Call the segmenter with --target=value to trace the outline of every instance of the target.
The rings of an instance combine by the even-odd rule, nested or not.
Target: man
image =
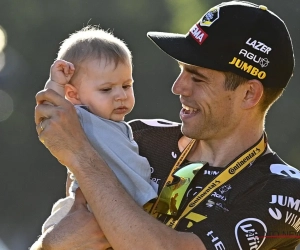
[[[52,91],[42,91],[36,95],[37,103],[35,121],[40,139],[55,157],[75,174],[82,190],[77,192],[75,205],[67,217],[43,235],[35,245],[36,249],[106,249],[110,246],[114,249],[262,249],[290,250],[295,248],[299,241],[300,221],[300,171],[284,163],[269,147],[264,129],[265,115],[272,104],[279,98],[293,73],[294,64],[293,49],[289,34],[282,20],[265,7],[246,2],[233,1],[212,7],[185,35],[151,32],[147,35],[164,51],[178,61],[181,71],[173,86],[173,93],[179,95],[183,107],[180,113],[182,135],[178,129],[178,125],[164,121],[133,121],[131,125],[140,148],[140,154],[147,157],[154,170],[153,178],[159,179],[159,198],[147,208],[150,215],[141,209],[126,193],[100,156],[93,149],[85,137],[72,106]],[[85,198],[92,208],[95,218],[85,208]],[[50,101],[55,106],[43,105],[43,101]],[[72,224],[76,224],[79,231],[72,228]],[[175,160],[170,159],[170,151]]]

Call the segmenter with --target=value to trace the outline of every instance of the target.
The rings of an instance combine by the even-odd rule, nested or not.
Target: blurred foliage
[[[146,37],[147,31],[155,31],[187,33],[191,26],[211,7],[221,1],[211,0],[166,0],[162,1],[144,0],[85,0],[44,1],[40,0],[0,0],[0,25],[7,33],[7,44],[0,56],[0,62],[5,60],[5,66],[0,72],[0,141],[0,189],[2,190],[0,212],[0,238],[11,250],[27,249],[40,233],[41,224],[49,214],[52,205],[56,200],[64,195],[66,171],[39,141],[36,133],[33,115],[35,103],[34,95],[42,88],[49,74],[49,68],[56,56],[60,42],[73,32],[87,25],[99,25],[104,29],[110,29],[117,36],[126,42],[133,54],[136,106],[127,119],[142,118],[162,118],[179,121],[178,114],[180,107],[177,97],[171,94],[170,89],[179,71],[177,63],[159,50]],[[299,135],[300,113],[298,109],[300,102],[298,95],[300,90],[299,79],[299,68],[296,63],[295,74],[283,97],[274,106],[268,114],[266,127],[272,148],[284,159],[292,165],[299,167],[300,153]],[[254,0],[254,2],[266,5],[284,20],[289,28],[294,43],[296,58],[300,47],[299,13],[298,0]],[[13,109],[11,116],[9,109]]]
[[[180,33],[184,34],[187,33],[194,23],[196,23],[200,18],[210,7],[212,3],[213,2],[209,3],[207,1],[191,0],[187,1],[177,0],[165,0],[168,5],[169,6],[168,11],[172,13],[172,15],[170,21],[166,30],[169,32]]]

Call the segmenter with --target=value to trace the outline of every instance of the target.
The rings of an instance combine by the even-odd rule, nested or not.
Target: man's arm
[[[204,250],[206,249],[201,240],[195,234],[175,231],[153,218],[139,207],[127,193],[104,161],[93,148],[90,144],[82,130],[76,113],[73,106],[54,92],[50,90],[45,90],[38,93],[36,97],[37,103],[35,118],[38,133],[40,139],[50,151],[63,165],[67,166],[75,175],[79,183],[83,193],[106,237],[115,250],[122,249],[194,249]],[[43,123],[44,130],[42,132],[38,123],[47,118]],[[45,101],[51,102],[55,106],[45,105],[41,104]]]

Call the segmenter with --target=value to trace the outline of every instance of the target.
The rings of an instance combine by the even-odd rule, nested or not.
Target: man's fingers
[[[53,114],[54,107],[52,105],[46,104],[40,104],[35,107],[35,124],[38,126],[42,120],[45,120],[51,117]]]
[[[68,166],[72,165],[73,160],[77,158],[73,153],[80,151],[85,142],[87,146],[89,146],[87,137],[84,133],[77,114],[74,105],[51,89],[47,89],[37,93],[36,98],[37,104],[35,108],[35,120],[36,128],[38,133],[39,139],[57,159],[62,165]],[[54,105],[43,104],[44,100],[53,104]],[[74,141],[74,137],[78,138]],[[43,120],[42,124],[39,123]]]
[[[51,118],[55,115],[59,115],[59,112],[65,111],[66,112],[70,112],[74,107],[70,102],[56,92],[50,89],[46,89],[41,91],[37,93],[36,98],[37,105],[35,108],[35,124],[38,125],[41,121],[42,120],[49,118]],[[58,106],[63,107],[63,109],[59,109]],[[51,104],[53,105],[49,105],[49,103]]]
[[[44,103],[42,102],[47,101],[51,103],[55,106],[60,106],[68,104],[70,104],[69,102],[65,100],[65,98],[61,96],[55,91],[51,89],[46,89],[39,91],[36,95],[36,102],[38,105]]]
[[[40,124],[39,122],[37,126],[36,124],[36,130],[39,136],[41,133],[41,132],[45,130],[45,124],[42,123],[47,119],[44,119],[40,121]]]

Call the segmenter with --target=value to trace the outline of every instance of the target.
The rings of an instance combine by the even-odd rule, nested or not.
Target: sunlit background
[[[161,118],[179,121],[178,114],[180,107],[177,97],[173,96],[169,90],[179,71],[177,64],[154,46],[146,37],[147,31],[162,31],[186,33],[208,8],[220,2],[215,0],[97,0],[48,1],[26,0],[1,0],[0,5],[0,179],[0,250],[21,250],[28,249],[40,233],[41,225],[49,214],[52,204],[64,195],[66,171],[50,154],[38,140],[33,119],[36,92],[42,88],[49,74],[49,67],[55,58],[60,42],[73,32],[89,24],[112,30],[116,36],[125,40],[133,54],[135,89],[137,103],[132,113],[128,115],[127,120],[135,118]],[[299,77],[300,67],[298,61],[300,57],[300,0],[252,0],[256,3],[266,5],[286,22],[293,40],[296,59],[295,73],[282,99],[277,102],[268,114],[266,127],[272,148],[288,163],[298,168],[300,167],[300,111],[300,81]]]

